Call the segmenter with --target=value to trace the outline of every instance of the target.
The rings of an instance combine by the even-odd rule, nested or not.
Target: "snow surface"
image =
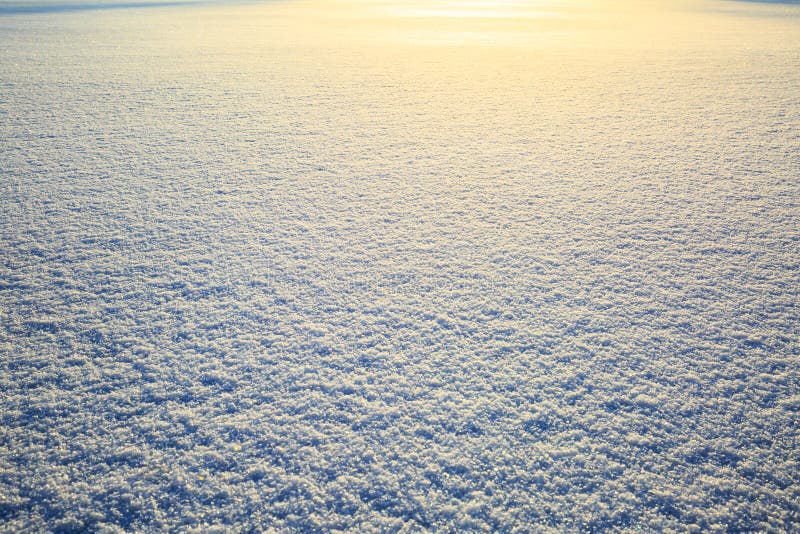
[[[800,7],[781,3],[723,2],[623,5],[506,2],[503,14],[449,13],[451,4],[311,1],[256,4],[70,9],[0,13],[0,531],[300,530],[419,531],[798,530],[800,504],[800,327]]]

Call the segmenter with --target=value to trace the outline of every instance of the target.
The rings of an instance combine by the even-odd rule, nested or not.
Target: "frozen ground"
[[[508,2],[494,13],[483,3],[316,2],[76,9],[0,10],[0,531],[131,531],[237,529],[507,531],[689,530],[798,530],[800,502],[800,327],[800,7],[782,3],[728,2],[653,4],[635,10],[619,5]]]

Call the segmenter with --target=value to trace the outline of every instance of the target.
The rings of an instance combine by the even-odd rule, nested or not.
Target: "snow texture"
[[[526,16],[464,17],[383,2],[309,2],[52,10],[0,12],[0,531],[415,531],[798,530],[800,502],[800,328],[800,7],[781,3],[705,2],[631,7],[506,3]]]

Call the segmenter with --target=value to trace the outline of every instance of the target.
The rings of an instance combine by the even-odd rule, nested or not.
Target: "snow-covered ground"
[[[510,1],[495,9],[485,2],[311,1],[140,7],[140,2],[0,2],[0,531],[241,530],[441,531],[798,530],[800,518],[800,6],[782,3],[707,1],[626,5]]]

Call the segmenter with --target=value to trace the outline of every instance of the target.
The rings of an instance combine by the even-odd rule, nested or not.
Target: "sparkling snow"
[[[692,1],[632,7],[573,2],[506,2],[496,14],[476,2],[296,1],[233,4],[1,2],[0,10],[0,530],[6,531],[329,530],[400,531],[796,530],[800,520],[800,6],[787,3]]]

